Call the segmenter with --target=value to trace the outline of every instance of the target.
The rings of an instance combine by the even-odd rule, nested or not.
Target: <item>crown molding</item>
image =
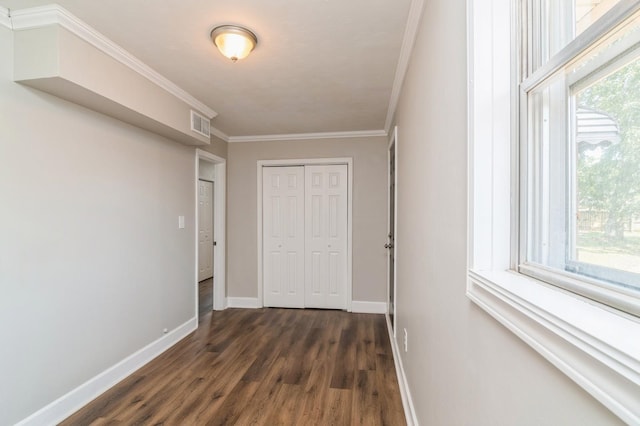
[[[60,6],[55,4],[44,6],[11,11],[10,24],[14,30],[19,30],[37,28],[55,24],[60,25],[82,39],[149,80],[186,103],[191,107],[202,113],[210,119],[216,117],[217,113],[206,105],[157,72],[125,50]],[[0,22],[4,21],[0,16]]]
[[[411,55],[416,38],[422,13],[424,2],[423,0],[412,0],[407,20],[407,23],[404,35],[397,66],[392,89],[384,128],[387,133],[389,132],[396,110],[403,84],[410,60]]]
[[[228,143],[256,142],[279,141],[302,140],[313,140],[320,139],[343,138],[376,137],[387,136],[387,132],[383,130],[367,130],[363,131],[326,132],[314,133],[301,133],[279,134],[266,135],[244,136],[228,136]]]
[[[7,8],[0,6],[0,25],[5,27],[11,29],[11,25],[10,12]]]

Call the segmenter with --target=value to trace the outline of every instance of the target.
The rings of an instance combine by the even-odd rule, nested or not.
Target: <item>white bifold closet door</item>
[[[264,260],[263,264],[264,306],[271,307],[304,307],[304,188],[304,167],[263,167],[263,252]]]
[[[315,165],[305,166],[305,307],[336,309],[346,309],[347,259],[347,165]]]
[[[336,309],[347,309],[347,165],[310,165],[292,167],[263,167],[263,267],[264,305],[272,307],[306,307]]]

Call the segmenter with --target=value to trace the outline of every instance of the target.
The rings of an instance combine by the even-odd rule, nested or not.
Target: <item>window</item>
[[[468,0],[469,86],[469,260],[467,296],[627,423],[640,425],[640,249],[640,96],[640,0]]]
[[[520,239],[519,271],[640,317],[640,126],[640,13],[627,2],[586,0],[529,0],[530,27],[523,26],[522,64],[531,64],[522,72],[520,192],[522,201],[519,218],[522,224]]]

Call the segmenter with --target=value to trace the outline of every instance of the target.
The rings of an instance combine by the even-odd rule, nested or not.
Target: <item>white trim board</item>
[[[199,166],[200,160],[208,161],[214,164],[214,170],[215,174],[214,181],[214,241],[216,241],[216,245],[214,249],[213,310],[225,310],[227,303],[225,291],[226,287],[226,160],[200,149],[196,149],[195,182],[195,254],[195,315],[198,315],[198,225],[199,221],[198,212],[198,194]]]
[[[403,39],[389,102],[384,128],[388,134],[393,120],[408,67],[418,31],[423,8],[424,0],[412,0],[407,20],[407,23]]]
[[[214,127],[210,126],[210,131],[211,135],[215,136],[220,139],[226,142],[229,142],[230,137],[225,133],[218,129]]]
[[[396,340],[392,334],[392,328],[390,324],[390,320],[388,315],[386,315],[386,320],[387,328],[391,344],[392,351],[396,373],[406,420],[408,426],[418,426],[419,424],[417,418],[413,401],[400,355],[400,351]]]
[[[393,252],[394,263],[393,278],[393,287],[394,301],[392,314],[394,319],[392,332],[394,337],[397,335],[397,310],[396,306],[397,294],[397,233],[398,225],[397,221],[398,215],[397,190],[398,148],[398,127],[397,124],[394,128],[390,138],[387,150],[387,174],[388,188],[391,184],[390,178],[391,174],[390,163],[390,158],[391,148],[393,145],[394,159],[394,199],[390,200],[390,193],[389,189],[387,190],[387,199],[388,203],[387,208],[387,219],[389,219],[392,204],[393,205],[394,217],[393,230],[394,228]],[[390,275],[390,256],[387,254],[387,279],[386,283],[387,291],[387,305],[390,303],[389,279]],[[390,221],[387,220],[388,235],[391,234]],[[387,313],[391,309],[387,306]]]
[[[259,303],[258,298],[248,297],[227,297],[227,308],[235,308],[256,309],[261,307]]]
[[[354,313],[360,313],[383,314],[387,314],[387,303],[385,302],[356,301],[355,300],[351,302],[351,311]]]
[[[640,401],[637,397],[640,393],[640,366],[637,343],[628,336],[638,336],[640,329],[640,324],[632,320],[617,316],[592,304],[538,283],[533,279],[505,271],[491,272],[470,270],[466,294],[470,299],[525,342],[596,399],[627,423],[640,425]]]
[[[54,24],[60,25],[93,46],[100,50],[168,92],[211,119],[218,115],[215,111],[141,61],[59,5],[52,4],[44,6],[16,10],[12,10],[10,19],[13,30],[21,30],[46,26]]]
[[[258,278],[258,307],[263,307],[263,233],[262,216],[263,218],[262,199],[262,167],[269,166],[293,166],[318,165],[347,164],[348,195],[347,208],[348,212],[347,225],[347,290],[347,311],[351,313],[352,307],[352,279],[353,249],[352,245],[353,235],[352,217],[353,207],[353,160],[350,156],[340,158],[289,159],[275,160],[261,160],[257,161],[257,228]]]
[[[106,391],[148,363],[174,345],[197,328],[197,317],[194,317],[165,335],[154,341],[71,391],[19,422],[17,426],[33,426],[53,424],[57,424]]]
[[[244,136],[231,136],[227,137],[228,143],[254,142],[281,141],[300,140],[300,141],[321,139],[344,138],[376,137],[387,136],[387,132],[384,130],[366,130],[362,131],[323,132],[317,133],[300,133],[278,134],[266,135]]]
[[[0,6],[0,25],[4,26],[7,28],[11,29],[11,27],[10,10],[4,7]]]

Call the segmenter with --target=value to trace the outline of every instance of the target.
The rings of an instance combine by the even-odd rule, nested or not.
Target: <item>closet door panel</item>
[[[264,307],[293,307],[300,308],[304,307],[305,277],[304,194],[304,167],[263,167],[263,269]]]
[[[347,296],[346,292],[347,280],[347,165],[313,165],[305,167],[305,271],[305,307],[347,309]]]

